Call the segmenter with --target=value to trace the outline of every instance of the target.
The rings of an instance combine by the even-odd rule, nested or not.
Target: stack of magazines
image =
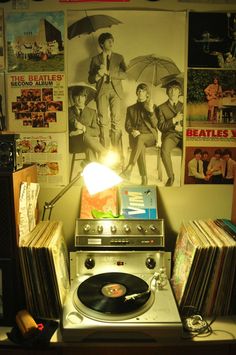
[[[213,220],[209,219],[207,220],[194,220],[182,223],[179,234],[177,238],[174,254],[174,263],[171,283],[173,288],[180,311],[184,314],[189,310],[193,308],[205,316],[230,315],[236,313],[236,227],[231,221],[224,219]]]
[[[59,318],[66,295],[69,290],[69,278],[68,253],[62,229],[62,222],[54,221],[40,221],[33,230],[21,239],[19,243],[19,251],[20,263],[22,271],[25,293],[27,309],[33,315],[37,317],[51,318],[55,319]]]

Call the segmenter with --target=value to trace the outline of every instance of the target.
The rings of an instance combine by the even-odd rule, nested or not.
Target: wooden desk
[[[74,355],[78,354],[87,355],[137,355],[141,354],[156,355],[211,355],[236,355],[236,316],[218,318],[212,325],[213,333],[209,336],[199,336],[192,339],[177,339],[169,344],[168,340],[156,342],[101,342],[96,342],[66,343],[62,341],[59,329],[55,332],[51,340],[50,346],[46,349],[23,349],[11,343],[7,338],[6,334],[11,328],[0,328],[0,354],[9,355],[42,355]],[[189,334],[184,334],[185,338]]]

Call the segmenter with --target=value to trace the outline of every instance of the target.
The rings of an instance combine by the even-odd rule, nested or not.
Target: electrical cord
[[[214,318],[209,322],[205,319],[203,317],[197,309],[196,307],[192,306],[185,306],[183,310],[182,311],[183,315],[182,316],[183,330],[184,328],[185,333],[182,338],[185,339],[192,339],[195,337],[206,337],[210,336],[213,332],[212,328],[211,326],[216,319],[216,317],[212,317]],[[188,335],[185,335],[187,331]]]

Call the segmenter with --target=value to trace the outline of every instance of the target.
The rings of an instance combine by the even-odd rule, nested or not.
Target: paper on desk
[[[21,244],[22,239],[35,227],[36,223],[36,209],[39,191],[41,186],[37,183],[33,183],[23,182],[22,181],[20,189],[19,208],[19,244]]]

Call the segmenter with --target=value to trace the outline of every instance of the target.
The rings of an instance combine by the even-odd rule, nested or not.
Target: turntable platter
[[[148,291],[148,284],[143,280],[136,276],[126,273],[112,272],[110,273],[104,273],[95,275],[90,277],[80,284],[77,290],[77,296],[82,303],[83,304],[90,309],[106,314],[123,314],[129,312],[135,311],[146,303],[150,296],[150,291],[140,297],[126,301],[125,296],[129,295],[142,293]]]

